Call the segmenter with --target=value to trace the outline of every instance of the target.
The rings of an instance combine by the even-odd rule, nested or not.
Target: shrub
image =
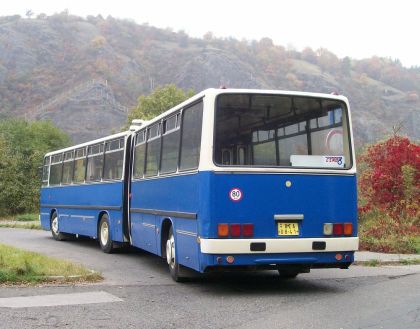
[[[366,202],[362,211],[371,209],[373,206],[399,216],[401,213],[415,216],[419,211],[420,187],[420,146],[409,141],[409,139],[399,136],[393,136],[387,140],[368,147],[365,153],[360,156],[359,160],[361,164],[365,168],[360,177],[359,184],[361,196]]]
[[[394,135],[387,140],[368,147],[359,159],[361,171],[359,182],[359,212],[361,248],[377,251],[388,252],[419,252],[418,244],[420,233],[420,146],[403,137]]]

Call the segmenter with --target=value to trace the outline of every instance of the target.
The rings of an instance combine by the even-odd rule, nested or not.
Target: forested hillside
[[[108,134],[124,125],[127,117],[127,109],[136,105],[138,96],[150,93],[156,86],[173,83],[181,88],[199,91],[209,87],[220,87],[286,89],[327,93],[336,92],[349,97],[353,111],[353,122],[358,145],[376,140],[391,132],[393,126],[402,126],[400,133],[406,134],[413,139],[420,139],[420,68],[404,68],[399,61],[375,57],[363,60],[338,57],[326,49],[313,50],[308,48],[300,52],[277,45],[267,38],[256,41],[214,38],[209,32],[201,39],[191,38],[183,32],[174,32],[169,29],[160,29],[124,20],[89,16],[85,19],[63,13],[51,16],[39,15],[35,18],[22,18],[18,16],[0,17],[0,117],[25,117],[29,119],[51,119],[55,124],[69,133],[75,142],[79,142]]]

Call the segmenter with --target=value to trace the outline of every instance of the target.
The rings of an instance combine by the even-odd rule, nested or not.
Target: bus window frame
[[[51,155],[47,156],[44,156],[43,167],[42,177],[41,182],[41,186],[44,187],[48,187],[49,185],[50,168],[51,160]],[[48,173],[47,178],[48,179],[44,180],[44,168],[47,167],[48,167]],[[46,159],[48,159],[48,164],[45,163]],[[46,182],[46,184],[43,183]]]
[[[179,167],[181,143],[181,130],[182,132],[180,116],[181,118],[182,108],[181,110],[174,113],[172,113],[168,116],[162,119],[162,124],[161,122],[162,130],[160,148],[160,162],[159,167],[158,176],[164,176],[173,174],[179,172]],[[162,168],[163,140],[164,136],[168,135],[175,132],[179,130],[178,143],[178,149],[177,160],[175,170],[164,172],[162,174]],[[168,120],[174,118],[175,118],[175,127],[169,130],[165,130],[165,124]]]
[[[104,150],[103,161],[102,176],[102,180],[100,181],[107,182],[118,181],[122,181],[124,178],[125,157],[126,147],[126,138],[124,137],[120,137],[111,139],[104,141]],[[122,166],[121,177],[119,178],[105,178],[106,155],[106,154],[110,154],[118,152],[122,151],[121,150],[123,151],[123,161]],[[106,151],[107,145],[115,141],[119,141],[119,148],[114,150],[113,150]]]
[[[203,96],[184,106],[175,110],[159,120],[152,121],[135,132],[135,140],[132,152],[134,161],[131,170],[131,181],[134,181],[150,179],[154,179],[162,177],[173,176],[178,174],[197,173],[200,165],[201,153],[203,149],[201,145],[203,138],[203,122],[205,105],[203,100],[205,96]],[[180,169],[181,154],[182,146],[183,122],[184,110],[199,104],[200,102],[202,105],[202,117],[200,129],[201,138],[200,145],[200,149],[198,165],[194,168]],[[178,145],[179,145],[177,167],[176,171],[166,173],[161,173],[162,150],[163,122],[164,121],[176,115],[176,128],[175,128],[169,132],[179,129],[180,131]],[[157,174],[146,176],[146,169],[148,145],[147,130],[155,124],[160,124],[160,130],[159,135],[160,139],[160,154],[159,165]],[[135,168],[136,146],[142,143],[137,143],[138,135],[143,132],[145,134],[144,138],[145,148],[144,168],[142,177],[135,176]]]
[[[88,145],[87,144],[86,160],[85,181],[86,184],[89,184],[103,182],[104,161],[105,149],[105,140],[101,142]],[[101,175],[100,179],[91,180],[91,179],[87,180],[87,175],[89,163],[89,158],[97,157],[101,156],[99,155],[102,155],[102,162]],[[99,152],[94,154],[89,154],[89,149],[95,146],[99,146]],[[100,151],[102,145],[102,152],[100,152]]]
[[[135,133],[134,146],[132,151],[133,159],[131,171],[131,181],[144,179],[145,175],[144,174],[145,170],[145,166],[146,154],[147,146],[146,139],[147,127],[145,127]],[[144,153],[143,166],[142,175],[140,178],[139,176],[135,176],[137,149],[136,149],[138,145],[142,145],[141,144],[145,145]],[[143,141],[139,143],[137,143],[138,137],[141,133],[143,136]]]
[[[75,185],[85,184],[86,183],[87,163],[87,147],[89,146],[86,146],[82,147],[74,148],[74,157],[73,161],[74,161],[73,167],[72,184]],[[83,181],[81,181],[75,182],[75,178],[76,168],[75,164],[76,160],[82,160],[80,159],[85,160],[84,177]],[[77,151],[80,150],[84,150],[85,155],[80,156],[82,157],[77,157]]]
[[[58,152],[58,153],[51,155],[50,156],[49,172],[48,181],[48,186],[52,186],[56,187],[58,186],[62,186],[62,178],[63,166],[64,152]],[[51,171],[51,167],[52,165],[56,165],[59,164],[61,165],[61,170],[59,183],[57,184],[52,184],[50,183]],[[59,156],[61,157],[61,161],[55,162],[53,164],[52,159],[57,156]]]
[[[331,171],[331,170],[336,171],[347,172],[353,170],[355,164],[353,150],[353,139],[350,121],[350,112],[348,104],[344,100],[331,97],[313,96],[290,94],[280,94],[258,93],[220,93],[214,99],[213,128],[212,153],[212,161],[214,166],[218,168],[229,168],[234,169],[238,168],[253,169],[257,169],[288,170],[303,170],[301,171],[315,170],[320,172]],[[297,167],[289,166],[273,166],[261,165],[257,166],[247,165],[225,165],[217,163],[215,158],[216,154],[215,150],[216,140],[216,130],[217,118],[218,100],[220,96],[233,95],[240,95],[254,96],[256,95],[273,96],[286,96],[294,98],[293,97],[318,99],[320,101],[330,100],[331,101],[336,101],[342,105],[342,127],[345,121],[348,133],[348,144],[350,160],[349,167],[345,168],[306,167],[302,166]],[[345,112],[346,121],[343,120],[343,112]],[[276,131],[282,127],[277,127]]]
[[[61,184],[59,185],[65,185],[65,186],[74,184],[73,183],[73,175],[74,169],[75,153],[75,149],[71,149],[73,150],[70,150],[63,152],[63,160],[62,167]],[[64,169],[64,163],[69,163],[67,162],[71,162],[72,164],[70,182],[68,183],[63,183]],[[65,155],[68,153],[71,153],[71,159],[66,161],[65,159]]]
[[[143,175],[144,178],[149,178],[158,177],[160,172],[161,155],[162,149],[162,138],[161,140],[162,134],[162,120],[161,120],[154,122],[146,127],[146,139],[145,160],[145,167]],[[152,142],[156,140],[159,140],[159,158],[157,164],[156,172],[152,174],[148,175],[147,172],[147,164],[148,156],[149,142]],[[153,127],[157,126],[157,135],[152,137],[150,137],[150,132]]]
[[[177,169],[178,167],[177,173],[194,172],[198,172],[200,165],[201,154],[202,150],[201,145],[203,138],[203,124],[204,112],[205,108],[203,98],[200,98],[191,103],[184,106],[181,111],[179,121],[180,119],[180,138],[179,147],[178,162]],[[180,167],[181,163],[182,147],[182,140],[184,128],[184,115],[185,110],[187,110],[200,103],[202,104],[202,109],[201,107],[202,115],[201,119],[200,136],[200,149],[198,161],[197,166],[193,168],[189,168],[181,169]]]

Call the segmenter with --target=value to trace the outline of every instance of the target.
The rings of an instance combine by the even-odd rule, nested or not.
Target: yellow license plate
[[[299,235],[299,227],[298,223],[286,223],[280,222],[282,223],[278,223],[278,235],[281,236],[295,236]]]

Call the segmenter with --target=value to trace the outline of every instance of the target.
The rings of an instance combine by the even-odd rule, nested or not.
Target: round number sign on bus
[[[234,188],[230,190],[229,195],[230,199],[235,202],[237,202],[241,200],[243,195],[242,191],[238,188]]]

